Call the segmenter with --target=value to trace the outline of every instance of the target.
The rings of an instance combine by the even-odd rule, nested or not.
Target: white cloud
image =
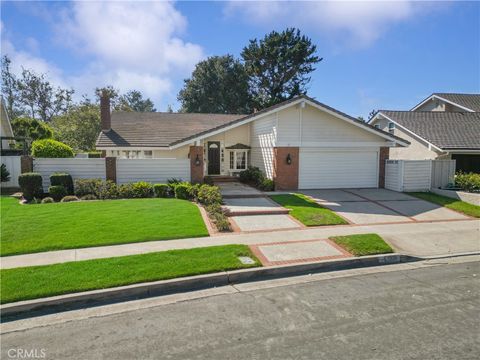
[[[419,13],[424,8],[432,5],[413,1],[398,0],[398,1],[287,1],[283,2],[255,1],[231,1],[225,6],[224,13],[226,17],[239,16],[246,21],[263,26],[292,26],[311,31],[315,31],[324,36],[328,37],[333,41],[352,47],[367,47],[377,40],[391,26],[397,23],[411,18]]]
[[[79,59],[83,59],[86,65],[66,75],[55,65],[33,54],[36,46],[35,39],[30,38],[23,48],[30,50],[18,51],[3,33],[2,36],[2,53],[10,55],[13,65],[33,69],[40,73],[48,73],[53,83],[68,87],[74,87],[77,97],[85,93],[92,96],[94,88],[111,85],[123,92],[132,89],[139,90],[154,101],[158,108],[165,107],[167,103],[174,101],[177,89],[173,89],[173,82],[189,76],[196,63],[204,57],[203,49],[199,45],[184,41],[181,36],[185,34],[187,27],[187,20],[174,6],[172,2],[158,1],[154,2],[114,1],[97,2],[79,1],[56,9],[57,14],[47,21],[53,27],[56,43],[66,47]]]

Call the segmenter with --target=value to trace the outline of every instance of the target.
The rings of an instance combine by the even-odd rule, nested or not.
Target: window
[[[235,151],[230,151],[230,159],[229,157],[230,163],[230,169],[233,170],[245,170],[247,167],[247,151],[245,150],[237,150]]]
[[[380,125],[379,124],[375,124],[374,126],[376,129],[380,129]]]
[[[393,134],[395,128],[395,124],[393,122],[389,122],[388,127],[388,131]]]
[[[144,151],[144,157],[147,158],[152,158],[153,156],[153,152],[151,151]]]

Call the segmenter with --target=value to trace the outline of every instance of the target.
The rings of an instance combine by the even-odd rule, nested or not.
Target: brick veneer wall
[[[274,171],[273,175],[275,184],[275,190],[287,190],[298,189],[299,167],[299,147],[275,147],[274,150]],[[290,153],[291,164],[287,164],[287,157]]]
[[[385,172],[386,162],[389,158],[389,147],[380,147],[379,158],[379,187],[384,189],[385,185]]]
[[[106,179],[112,181],[116,183],[116,157],[107,157],[105,158],[106,174]]]
[[[204,174],[204,165],[203,146],[190,146],[190,150],[189,155],[190,159],[191,181],[193,183],[199,183],[203,182]],[[195,163],[197,156],[197,154],[200,161],[200,165],[196,165]]]

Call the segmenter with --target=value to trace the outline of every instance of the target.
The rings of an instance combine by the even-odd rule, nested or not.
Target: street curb
[[[27,313],[40,311],[55,312],[67,311],[73,308],[97,306],[112,303],[150,297],[236,284],[285,277],[303,275],[314,273],[395,264],[423,260],[422,258],[394,253],[392,254],[380,255],[316,262],[229,271],[160,281],[96,290],[12,303],[0,306],[0,315],[3,317],[23,314],[23,316],[29,317]]]

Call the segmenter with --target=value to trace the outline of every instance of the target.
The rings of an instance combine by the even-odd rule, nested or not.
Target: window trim
[[[234,171],[242,171],[247,169],[248,167],[248,149],[237,149],[235,150],[230,150],[229,161],[229,170]],[[242,154],[244,153],[245,155],[245,167],[237,167],[237,154]],[[233,168],[232,165],[232,154],[233,156]]]

